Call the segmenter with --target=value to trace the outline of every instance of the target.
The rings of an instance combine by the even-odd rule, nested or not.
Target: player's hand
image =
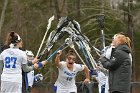
[[[38,63],[39,59],[38,60],[36,56],[32,62],[33,64]]]
[[[96,66],[96,70],[99,70],[103,68],[102,66]]]
[[[62,54],[62,50],[58,50],[60,51],[57,51],[57,55],[60,56]]]
[[[85,79],[84,82],[86,84],[87,84],[91,81],[89,79]]]
[[[42,65],[45,66],[47,63],[46,59],[45,61],[42,61]]]
[[[38,64],[36,62],[34,65],[35,70],[36,69],[38,68]]]

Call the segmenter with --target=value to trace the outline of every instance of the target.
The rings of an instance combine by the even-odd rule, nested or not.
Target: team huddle
[[[39,62],[39,60],[36,56],[34,59],[34,54],[30,51],[23,51],[22,48],[22,40],[20,36],[16,33],[12,31],[12,32],[8,33],[6,40],[6,44],[4,49],[3,50],[0,55],[0,66],[2,66],[1,81],[1,93],[28,93],[31,91],[31,88],[34,82],[38,81],[34,78],[38,77],[41,81],[43,77],[41,74],[36,74],[38,75],[34,76],[34,70],[40,68],[44,67],[47,63],[48,61],[46,60]],[[130,91],[131,71],[132,59],[131,54],[130,39],[123,34],[121,33],[117,33],[119,34],[114,35],[112,42],[110,46],[108,46],[104,49],[102,54],[98,60],[98,65],[95,70],[96,74],[95,78],[98,82],[99,93],[129,93]],[[77,64],[76,62],[76,58],[77,56],[73,49],[70,49],[66,55],[64,61],[60,60],[61,55],[63,51],[61,50],[57,51],[57,53],[55,59],[55,64],[58,69],[58,77],[54,85],[54,93],[77,93],[77,87],[75,83],[75,78],[77,74],[77,72],[82,71],[84,71],[85,75],[85,78],[84,83],[86,84],[90,83],[91,78],[90,71],[87,65],[85,64]],[[23,92],[24,90],[28,90],[24,92]]]

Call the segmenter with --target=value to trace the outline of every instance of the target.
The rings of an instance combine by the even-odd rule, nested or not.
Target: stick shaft
[[[76,49],[74,48],[76,47],[72,47],[75,52],[80,59],[84,65],[86,65],[81,57],[78,53]]]
[[[41,49],[45,39],[49,29],[50,29],[51,23],[54,19],[54,16],[52,16],[48,21],[47,29],[44,36],[39,48],[36,56],[37,58]]]
[[[103,49],[105,48],[105,41],[104,32],[105,31],[101,30],[102,37],[102,41]]]

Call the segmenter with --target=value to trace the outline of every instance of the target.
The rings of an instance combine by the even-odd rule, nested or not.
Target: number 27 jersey
[[[77,73],[78,72],[84,70],[84,65],[74,63],[73,66],[73,71],[71,71],[68,69],[66,64],[68,64],[66,62],[62,61],[61,60],[61,64],[62,64],[60,68],[58,69],[59,71],[58,78],[55,84],[56,85],[60,86],[62,88],[63,87],[68,88],[77,86],[75,84],[75,77]]]
[[[0,60],[2,60],[4,64],[3,69],[2,76],[1,74],[1,79],[2,81],[6,81],[19,82],[19,83],[22,82],[22,64],[26,64],[27,62],[27,57],[24,51],[20,50],[17,48],[9,48],[5,50],[1,53],[0,58]]]

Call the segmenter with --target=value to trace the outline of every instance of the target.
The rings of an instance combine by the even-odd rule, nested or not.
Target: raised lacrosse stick
[[[39,48],[36,56],[37,58],[38,56],[43,44],[47,34],[51,26],[51,23],[54,19],[54,14],[53,16],[49,18],[48,22],[47,29],[44,36]]]
[[[47,49],[49,52],[50,50],[53,46],[53,44],[61,37],[58,37],[62,34],[61,31],[63,27],[67,26],[70,20],[69,21],[67,17],[62,17],[61,19],[60,17],[59,23],[57,25],[56,31],[55,29],[52,34],[51,33],[51,37],[50,35],[48,39],[50,40],[47,40],[46,46],[43,50],[39,55],[38,58],[42,58],[42,57]]]

